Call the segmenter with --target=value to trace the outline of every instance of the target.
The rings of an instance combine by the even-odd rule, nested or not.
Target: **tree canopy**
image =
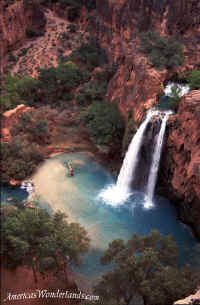
[[[24,265],[31,266],[34,276],[36,282],[37,280],[37,272],[45,273],[47,270],[55,271],[59,269],[60,263],[64,261],[66,263],[73,262],[76,264],[80,264],[81,260],[81,255],[87,251],[89,246],[89,239],[85,230],[82,226],[77,223],[68,223],[66,215],[60,212],[55,213],[52,218],[44,209],[14,208],[7,214],[7,206],[1,208],[1,211],[3,220],[1,229],[3,238],[2,245],[2,256],[4,266],[13,268],[19,265]]]
[[[123,135],[124,129],[124,122],[122,117],[116,105],[111,103],[100,101],[102,102],[95,102],[91,105],[90,105],[88,109],[82,112],[82,118],[86,123],[88,128],[91,135],[94,139],[97,144],[104,145],[111,144],[111,141],[115,142],[119,141],[120,143]]]
[[[149,235],[140,237],[136,234],[126,243],[122,240],[115,240],[110,243],[108,248],[101,259],[101,263],[105,265],[113,263],[113,269],[104,275],[101,280],[95,287],[95,293],[99,293],[106,303],[118,305],[130,305],[135,297],[141,298],[145,305],[171,305],[176,300],[184,297],[192,293],[196,288],[200,281],[200,272],[187,266],[181,269],[178,268],[178,254],[176,244],[171,236],[163,236],[156,230]]]

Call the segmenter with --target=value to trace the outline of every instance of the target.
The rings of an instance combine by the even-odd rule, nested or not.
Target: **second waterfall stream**
[[[132,189],[132,181],[137,178],[136,175],[136,170],[138,166],[141,156],[141,147],[142,147],[146,131],[148,130],[149,123],[154,120],[156,122],[157,120],[161,121],[160,128],[154,139],[152,139],[153,144],[154,144],[150,167],[148,176],[147,183],[144,187],[145,196],[144,207],[148,208],[153,206],[153,199],[157,178],[162,150],[167,121],[169,116],[172,113],[168,111],[163,112],[156,110],[150,110],[147,114],[146,119],[142,123],[138,129],[131,142],[129,146],[126,154],[119,174],[117,180],[116,184],[110,185],[105,188],[98,196],[105,202],[114,206],[118,206],[124,204],[128,198],[132,195],[134,189]]]

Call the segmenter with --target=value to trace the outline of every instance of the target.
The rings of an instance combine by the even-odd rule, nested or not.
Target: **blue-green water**
[[[35,185],[36,193],[36,199],[40,201],[43,207],[45,206],[47,209],[60,210],[69,215],[69,221],[76,221],[81,223],[89,233],[91,240],[91,250],[84,258],[82,266],[74,271],[92,279],[100,276],[107,268],[100,265],[99,259],[103,252],[107,247],[109,242],[114,239],[121,238],[127,240],[135,232],[141,235],[147,234],[154,229],[158,229],[163,235],[172,234],[177,243],[180,255],[180,262],[189,262],[192,250],[197,244],[189,228],[184,225],[177,219],[175,208],[166,198],[156,197],[153,209],[145,209],[143,205],[143,194],[139,193],[135,193],[123,206],[115,207],[106,204],[98,198],[98,194],[108,185],[115,181],[109,172],[91,158],[83,154],[64,154],[48,160],[44,163],[32,179]],[[26,193],[19,189],[15,189],[2,188],[2,201],[4,201],[9,197],[14,197],[18,199],[25,199]],[[65,163],[68,159],[71,163],[75,173],[73,177],[68,176]]]

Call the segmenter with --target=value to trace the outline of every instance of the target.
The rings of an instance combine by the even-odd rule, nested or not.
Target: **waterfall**
[[[146,118],[137,131],[132,140],[128,148],[128,150],[125,156],[117,181],[117,188],[121,190],[124,193],[130,193],[130,186],[132,181],[135,177],[135,171],[138,162],[140,149],[143,141],[143,137],[147,126],[151,119],[151,118],[157,114],[157,111],[149,111]]]
[[[107,203],[114,206],[117,206],[121,205],[129,198],[132,193],[131,186],[132,181],[136,178],[136,170],[139,164],[141,158],[140,154],[142,145],[146,134],[148,124],[155,116],[156,121],[161,119],[162,120],[160,128],[158,134],[155,139],[155,147],[153,151],[152,162],[151,160],[150,169],[148,175],[148,179],[145,195],[144,207],[149,208],[153,206],[153,198],[157,177],[162,149],[164,140],[164,136],[167,122],[168,118],[171,113],[170,111],[163,112],[156,110],[150,110],[148,113],[146,118],[137,131],[132,140],[129,146],[126,154],[116,183],[108,186],[99,194],[99,198],[103,199]]]
[[[150,168],[150,172],[148,178],[146,193],[147,200],[145,204],[146,207],[148,207],[152,205],[155,187],[156,184],[159,167],[160,159],[161,156],[164,139],[165,131],[168,118],[170,114],[170,112],[165,112],[162,121],[160,130],[155,142],[155,147],[154,149],[152,163]]]
[[[137,131],[132,140],[129,146],[123,162],[122,167],[119,174],[116,185],[110,185],[99,194],[99,198],[103,199],[106,202],[112,205],[116,206],[124,203],[128,199],[131,194],[131,183],[135,176],[135,170],[137,166],[139,159],[140,148],[141,148],[143,141],[143,137],[146,130],[148,124],[153,116],[157,115],[158,111],[154,110],[150,110],[148,113],[146,118]]]

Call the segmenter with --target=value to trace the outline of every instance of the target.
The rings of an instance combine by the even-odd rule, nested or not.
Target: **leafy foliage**
[[[116,66],[112,66],[106,65],[98,71],[93,74],[93,80],[85,84],[80,88],[78,93],[76,99],[79,105],[83,106],[87,106],[96,101],[103,101],[105,96],[108,84],[111,78],[112,78],[116,71]]]
[[[100,83],[96,81],[92,81],[83,85],[84,86],[80,88],[77,97],[77,101],[79,105],[83,106],[87,106],[91,104],[92,102],[99,101],[103,100],[104,97],[106,92],[107,84],[106,82],[102,82]]]
[[[56,105],[64,104],[66,101],[71,100],[73,96],[72,91],[78,86],[83,83],[88,81],[90,77],[88,72],[84,69],[80,69],[77,65],[70,61],[61,64],[57,67],[53,67],[39,70],[40,74],[37,80],[33,78],[26,76],[22,77],[7,75],[3,83],[2,88],[4,92],[0,97],[0,102],[2,111],[5,111],[9,109],[13,108],[19,104],[23,103],[29,106],[34,106],[44,104],[52,104],[56,102]]]
[[[187,79],[189,83],[191,90],[196,90],[200,89],[200,69],[196,69],[198,70],[194,70],[188,75]]]
[[[53,67],[45,69],[41,69],[38,80],[39,82],[40,94],[42,103],[46,103],[47,104],[56,102],[55,100],[59,101],[71,99],[71,91],[81,84],[89,80],[90,76],[84,69],[80,69],[77,65],[70,61],[65,63],[58,66],[57,68]]]
[[[31,105],[35,103],[37,94],[38,82],[37,80],[27,76],[22,77],[7,75],[2,85],[2,89],[4,90],[4,94],[0,95],[0,100],[1,110],[4,111],[15,107],[19,104],[23,104],[22,103]]]
[[[12,127],[11,132],[12,136],[21,135],[23,136],[28,135],[27,139],[31,144],[31,142],[35,142],[39,144],[47,144],[50,136],[48,122],[47,120],[38,118],[37,112],[33,111],[27,111],[29,112],[22,113],[22,114],[19,118],[17,123]]]
[[[92,39],[87,42],[88,43],[83,43],[80,47],[73,52],[72,53],[69,58],[72,60],[76,60],[80,63],[86,66],[88,70],[93,70],[95,67],[100,66],[107,63],[107,56],[105,50],[101,48],[96,40]]]
[[[124,129],[124,122],[122,117],[120,113],[117,108],[116,104],[107,103],[102,101],[103,102],[96,102],[90,105],[88,109],[82,112],[82,118],[85,122],[91,135],[94,139],[97,144],[111,144],[111,141],[115,142],[117,141],[121,141]]]
[[[153,66],[159,69],[163,69],[165,68],[169,69],[175,67],[175,66],[179,66],[184,64],[184,58],[183,53],[182,46],[176,37],[161,37],[158,33],[150,31],[148,31],[140,34],[140,45],[141,51],[147,55],[150,59],[152,63]]]
[[[173,304],[173,301],[191,294],[196,288],[200,278],[200,273],[196,270],[194,270],[189,267],[185,267],[179,270],[178,267],[178,255],[176,245],[171,236],[164,237],[156,230],[150,234],[141,238],[136,234],[126,243],[122,240],[115,240],[109,244],[108,248],[101,259],[102,264],[106,265],[112,263],[114,263],[113,270],[106,273],[95,287],[95,292],[105,299],[105,303],[110,302],[117,305],[119,304],[126,305],[130,304],[135,296],[142,298],[145,305],[160,305]]]
[[[37,208],[33,210],[28,208],[20,209],[15,209],[6,215],[6,206],[2,210],[3,220],[1,230],[4,237],[2,244],[2,252],[3,262],[6,267],[15,267],[19,265],[26,265],[31,266],[34,276],[36,282],[37,280],[37,272],[45,273],[47,271],[58,271],[61,263],[67,264],[69,262],[80,264],[81,255],[85,253],[88,249],[89,243],[89,239],[84,228],[77,223],[68,223],[65,214],[58,212],[51,218],[46,211]]]
[[[33,173],[37,166],[43,159],[42,155],[39,150],[35,145],[31,144],[24,140],[19,137],[15,137],[11,142],[7,143],[1,143],[1,178],[3,183],[8,183],[11,179],[22,180],[29,176]]]

